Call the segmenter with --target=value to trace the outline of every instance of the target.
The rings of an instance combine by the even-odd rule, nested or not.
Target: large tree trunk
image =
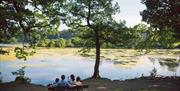
[[[98,30],[95,30],[95,36],[96,50],[96,60],[94,68],[94,73],[92,77],[93,79],[97,79],[100,78],[99,72],[100,58],[100,47],[99,34]]]

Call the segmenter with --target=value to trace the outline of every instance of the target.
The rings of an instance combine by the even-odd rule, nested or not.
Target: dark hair
[[[78,77],[80,76],[76,77],[76,81],[81,81],[80,77]]]
[[[75,80],[75,76],[72,74],[71,73],[70,77],[73,82]]]
[[[65,79],[65,75],[61,75],[61,80],[64,80]]]
[[[56,77],[55,82],[58,82],[59,80],[59,78],[57,78]]]

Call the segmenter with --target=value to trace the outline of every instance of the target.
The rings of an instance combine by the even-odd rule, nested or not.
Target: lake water
[[[12,81],[15,79],[15,75],[14,77],[11,72],[17,71],[19,69],[24,66],[26,67],[25,70],[25,74],[26,76],[31,78],[32,80],[31,82],[33,83],[47,85],[48,83],[52,83],[56,77],[60,77],[60,75],[65,74],[63,75],[69,76],[70,74],[74,74],[75,76],[79,76],[83,79],[90,77],[93,73],[94,65],[95,61],[91,58],[87,58],[79,56],[71,56],[67,55],[55,56],[48,55],[50,56],[44,56],[40,58],[36,59],[33,59],[25,61],[20,60],[14,61],[1,61],[0,63],[0,67],[1,77],[3,77],[3,82],[7,82]],[[151,58],[147,56],[139,56],[138,59],[140,60],[136,61],[125,62],[109,61],[105,60],[100,62],[100,75],[103,77],[108,78],[112,80],[122,80],[135,78],[139,77],[143,74],[145,76],[149,76],[153,68],[157,68],[157,75],[164,76],[172,76],[177,75],[175,76],[180,76],[180,62],[177,61],[172,63],[168,63],[165,61],[160,61],[159,59]]]

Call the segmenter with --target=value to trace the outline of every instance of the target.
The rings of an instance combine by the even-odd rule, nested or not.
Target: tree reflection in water
[[[159,64],[164,67],[167,67],[168,70],[174,72],[175,72],[180,65],[180,62],[175,59],[161,59],[163,58],[159,59]]]

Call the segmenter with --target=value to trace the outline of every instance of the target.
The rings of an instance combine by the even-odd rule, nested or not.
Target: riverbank
[[[83,83],[89,85],[89,88],[84,90],[85,91],[180,91],[180,77],[170,78],[171,77],[162,78],[158,78],[152,79],[148,77],[144,77],[142,78],[133,79],[129,80],[121,81],[115,80],[117,81],[112,81],[108,79],[98,79],[100,80],[88,79],[84,80]],[[0,91],[48,91],[46,87],[42,85],[30,84],[24,84],[13,82],[9,82],[11,83],[0,83]]]

